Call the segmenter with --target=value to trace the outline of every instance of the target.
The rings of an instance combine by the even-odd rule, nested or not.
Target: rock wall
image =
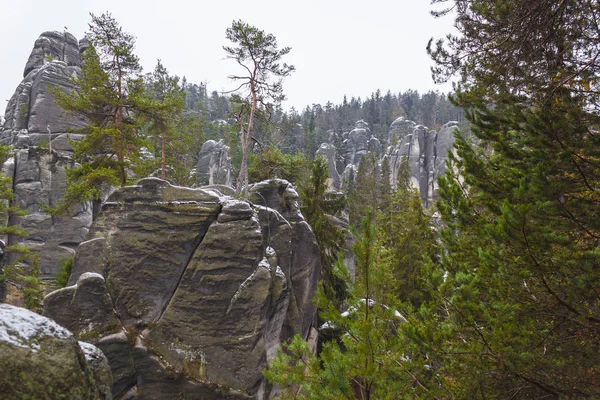
[[[252,202],[236,200],[215,189],[192,189],[173,186],[157,178],[145,178],[133,186],[119,189],[109,197],[91,228],[88,237],[78,248],[69,287],[51,293],[44,300],[44,313],[83,338],[96,344],[107,355],[114,378],[113,392],[116,398],[127,397],[161,399],[174,397],[216,399],[269,398],[270,389],[262,375],[262,371],[283,341],[298,333],[307,338],[315,333],[316,308],[311,302],[320,274],[320,264],[315,237],[299,211],[296,193],[287,181],[275,180],[255,184],[249,191]]]
[[[85,40],[80,43],[70,33],[44,32],[36,41],[25,67],[23,79],[7,104],[4,123],[0,130],[0,142],[14,145],[14,156],[3,165],[3,172],[13,178],[13,188],[18,206],[28,211],[28,215],[15,219],[10,223],[18,223],[29,233],[24,239],[8,238],[9,243],[19,241],[40,254],[40,268],[44,278],[52,277],[58,270],[60,260],[73,255],[76,247],[85,237],[92,220],[91,206],[87,204],[74,207],[70,216],[54,217],[46,212],[47,206],[53,207],[64,194],[66,187],[66,171],[74,165],[71,159],[72,151],[69,139],[78,140],[82,135],[68,132],[85,126],[85,121],[67,114],[53,102],[50,88],[55,87],[60,90],[69,91],[74,89],[71,78],[81,72],[81,51],[86,45]],[[50,138],[52,153],[47,147]]]

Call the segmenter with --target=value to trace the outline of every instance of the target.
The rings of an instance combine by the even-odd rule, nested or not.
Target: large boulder
[[[0,372],[0,392],[3,399],[88,399],[93,400],[102,399],[107,400],[111,399],[112,376],[106,359],[99,349],[89,343],[79,343],[69,331],[51,320],[25,309],[5,304],[0,304]]]
[[[136,185],[119,189],[109,197],[85,241],[78,247],[71,281],[74,285],[49,294],[44,301],[44,313],[96,344],[108,357],[114,378],[113,392],[117,398],[131,396],[138,398],[173,398],[174,393],[189,398],[223,399],[268,398],[270,389],[261,373],[283,342],[297,333],[309,338],[316,320],[316,308],[310,301],[315,292],[320,270],[317,244],[312,232],[299,211],[296,192],[288,182],[281,180],[266,181],[249,189],[251,202],[232,198],[215,189],[177,187],[157,178],[145,178]]]

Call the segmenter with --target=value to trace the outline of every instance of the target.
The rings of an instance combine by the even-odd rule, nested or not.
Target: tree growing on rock
[[[150,132],[159,144],[160,152],[160,163],[161,179],[166,179],[166,170],[168,147],[175,147],[175,144],[181,142],[181,136],[177,130],[177,125],[181,124],[184,118],[182,114],[184,106],[185,96],[183,87],[179,85],[179,78],[175,76],[170,76],[167,70],[163,65],[159,59],[158,61],[155,70],[147,76],[145,84],[147,89],[135,100],[143,119],[149,122],[149,126]]]
[[[281,63],[281,59],[290,52],[291,47],[278,48],[275,36],[267,33],[242,21],[233,21],[232,26],[226,29],[226,38],[234,45],[222,47],[226,53],[226,57],[235,60],[242,68],[242,73],[238,75],[232,75],[228,77],[240,85],[232,91],[237,94],[231,98],[236,103],[238,110],[235,114],[240,130],[240,141],[242,153],[242,159],[235,192],[247,196],[248,176],[248,157],[253,145],[253,132],[256,115],[260,108],[267,110],[272,108],[271,102],[278,103],[285,99],[282,86],[282,79],[295,70],[295,66]]]
[[[86,134],[81,141],[73,143],[74,159],[81,165],[68,171],[67,192],[58,208],[65,211],[72,203],[99,198],[105,185],[127,185],[127,170],[130,160],[130,156],[139,150],[139,139],[138,124],[134,115],[135,98],[143,91],[143,86],[137,76],[141,69],[137,57],[133,52],[135,41],[133,36],[123,31],[114,18],[109,13],[98,16],[91,14],[92,18],[86,38],[90,41],[84,53],[81,75],[74,78],[74,85],[77,89],[70,93],[66,93],[55,90],[53,94],[57,103],[68,112],[84,117],[90,123],[82,132]]]

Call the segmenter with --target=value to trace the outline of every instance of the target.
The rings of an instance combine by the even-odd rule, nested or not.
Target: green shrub
[[[67,286],[72,271],[73,263],[74,265],[74,260],[73,256],[62,259],[59,264],[59,270],[56,276],[56,284],[58,288],[62,288]]]

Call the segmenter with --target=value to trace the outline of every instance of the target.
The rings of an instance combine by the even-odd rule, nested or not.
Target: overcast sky
[[[424,50],[430,37],[444,37],[452,28],[452,18],[434,19],[429,13],[429,0],[305,0],[293,2],[282,0],[230,0],[222,1],[144,0],[16,0],[4,2],[0,12],[0,53],[2,57],[0,64],[0,99],[9,99],[22,78],[23,69],[35,41],[41,32],[64,28],[81,40],[90,21],[89,13],[110,12],[125,30],[136,37],[136,52],[146,72],[152,71],[159,57],[172,75],[186,76],[189,82],[206,82],[209,90],[225,91],[236,86],[226,76],[236,71],[234,61],[224,59],[225,31],[232,21],[240,19],[276,36],[279,47],[290,46],[292,50],[285,60],[296,66],[296,71],[283,82],[288,99],[283,107],[301,109],[313,103],[340,103],[345,95],[364,99],[377,89],[396,92],[414,89],[423,92],[434,90],[448,92],[450,85],[441,86],[433,84],[430,74],[431,61]],[[1,106],[0,114],[4,114],[5,102]]]

